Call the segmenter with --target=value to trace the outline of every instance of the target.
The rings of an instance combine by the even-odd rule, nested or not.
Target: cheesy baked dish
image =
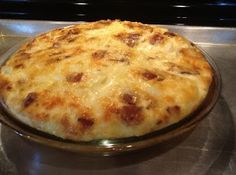
[[[212,69],[199,49],[191,42],[165,28],[133,22],[114,20],[102,20],[102,21],[80,24],[53,30],[38,36],[24,45],[15,53],[8,60],[0,69],[0,95],[16,119],[36,129],[61,138],[79,141],[87,141],[101,139],[121,138],[144,135],[176,123],[192,113],[202,103],[208,92],[212,79]]]

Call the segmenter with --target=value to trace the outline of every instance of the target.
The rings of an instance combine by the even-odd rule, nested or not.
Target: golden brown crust
[[[105,138],[119,138],[143,135],[170,125],[179,121],[196,109],[206,96],[212,80],[212,70],[202,54],[193,44],[177,34],[168,31],[167,29],[135,22],[112,20],[105,20],[96,22],[80,24],[50,31],[36,37],[24,45],[1,67],[0,78],[0,94],[17,118],[28,125],[48,133],[64,138],[75,140],[91,140]]]

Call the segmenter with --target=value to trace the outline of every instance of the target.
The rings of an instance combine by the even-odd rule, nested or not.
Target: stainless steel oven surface
[[[171,31],[176,32],[186,37],[191,40],[209,54],[217,65],[221,73],[223,85],[220,97],[216,105],[209,115],[200,124],[193,132],[178,137],[146,149],[115,156],[107,157],[88,155],[81,155],[76,153],[64,151],[39,144],[28,140],[21,137],[10,129],[2,125],[0,127],[0,174],[3,175],[29,175],[40,174],[47,175],[56,174],[61,175],[68,174],[72,175],[77,174],[94,174],[98,175],[119,174],[159,174],[166,175],[172,174],[181,175],[185,174],[208,175],[220,174],[227,175],[233,175],[236,171],[236,147],[235,143],[236,137],[236,110],[235,106],[236,100],[236,96],[234,92],[236,88],[236,81],[234,80],[236,73],[236,28],[212,27],[182,26],[166,25]],[[50,29],[72,24],[75,22],[47,21],[3,20],[0,20],[0,55],[2,55],[15,45],[25,39]]]
[[[10,0],[0,0],[0,17],[6,19],[22,19],[45,20],[70,21],[92,21],[102,19],[118,19],[143,22],[147,23],[193,25],[208,26],[232,26],[236,27],[236,4],[235,0],[157,0],[85,0]]]

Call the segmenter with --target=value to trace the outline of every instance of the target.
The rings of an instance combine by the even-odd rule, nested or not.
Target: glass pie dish
[[[209,89],[207,96],[201,105],[192,113],[177,123],[171,125],[167,127],[162,129],[142,136],[136,137],[132,137],[116,139],[104,139],[89,141],[74,141],[62,139],[55,136],[50,135],[30,127],[24,124],[13,117],[3,100],[1,98],[0,105],[0,122],[10,128],[18,135],[24,138],[38,143],[57,148],[70,151],[86,154],[90,154],[111,155],[140,149],[148,147],[165,141],[185,133],[194,129],[202,119],[204,119],[214,106],[215,105],[220,94],[221,86],[221,81],[220,74],[215,64],[211,58],[201,49],[200,49],[211,66],[213,71],[213,80]],[[22,43],[20,43],[14,47],[0,57],[0,66],[4,64],[7,59],[17,50]]]

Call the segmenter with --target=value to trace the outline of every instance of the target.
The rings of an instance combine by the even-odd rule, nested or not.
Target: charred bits
[[[66,77],[66,80],[69,82],[75,83],[76,82],[80,82],[83,76],[83,73],[73,73],[69,75]]]
[[[23,68],[24,68],[24,64],[23,63],[19,63],[19,64],[14,65],[14,68],[18,69]]]
[[[154,35],[150,37],[149,42],[150,44],[154,45],[159,43],[163,41],[162,40],[165,38],[160,34],[154,34]]]
[[[181,74],[194,75],[199,75],[199,72],[194,70],[182,70],[178,72]]]
[[[120,109],[119,113],[120,111],[120,116],[122,121],[127,125],[136,125],[140,123],[143,119],[142,114],[142,108],[134,105],[126,105],[128,106],[124,106]]]
[[[151,80],[156,78],[157,76],[157,75],[149,71],[146,71],[142,73],[143,78],[146,80]]]
[[[122,96],[122,101],[127,104],[131,105],[135,105],[137,101],[137,97],[133,94],[129,93],[124,93]]]
[[[81,125],[83,129],[87,129],[91,128],[94,124],[94,119],[89,117],[84,116],[77,119],[77,120]]]
[[[147,70],[145,71],[141,74],[144,80],[153,80],[162,81],[166,78],[165,77],[159,74],[154,73],[150,71]]]
[[[167,107],[167,109],[166,109],[169,114],[172,115],[179,115],[181,111],[181,110],[180,106],[176,105],[172,106]]]
[[[35,101],[37,98],[37,93],[36,92],[32,92],[30,93],[26,96],[26,97],[23,102],[23,105],[25,108],[29,106],[34,102],[35,102]]]
[[[166,32],[163,34],[169,37],[173,37],[177,35],[176,34],[171,32]]]
[[[100,60],[98,59],[100,59],[104,58],[107,52],[108,51],[102,50],[97,50],[96,52],[92,53],[92,58]]]

